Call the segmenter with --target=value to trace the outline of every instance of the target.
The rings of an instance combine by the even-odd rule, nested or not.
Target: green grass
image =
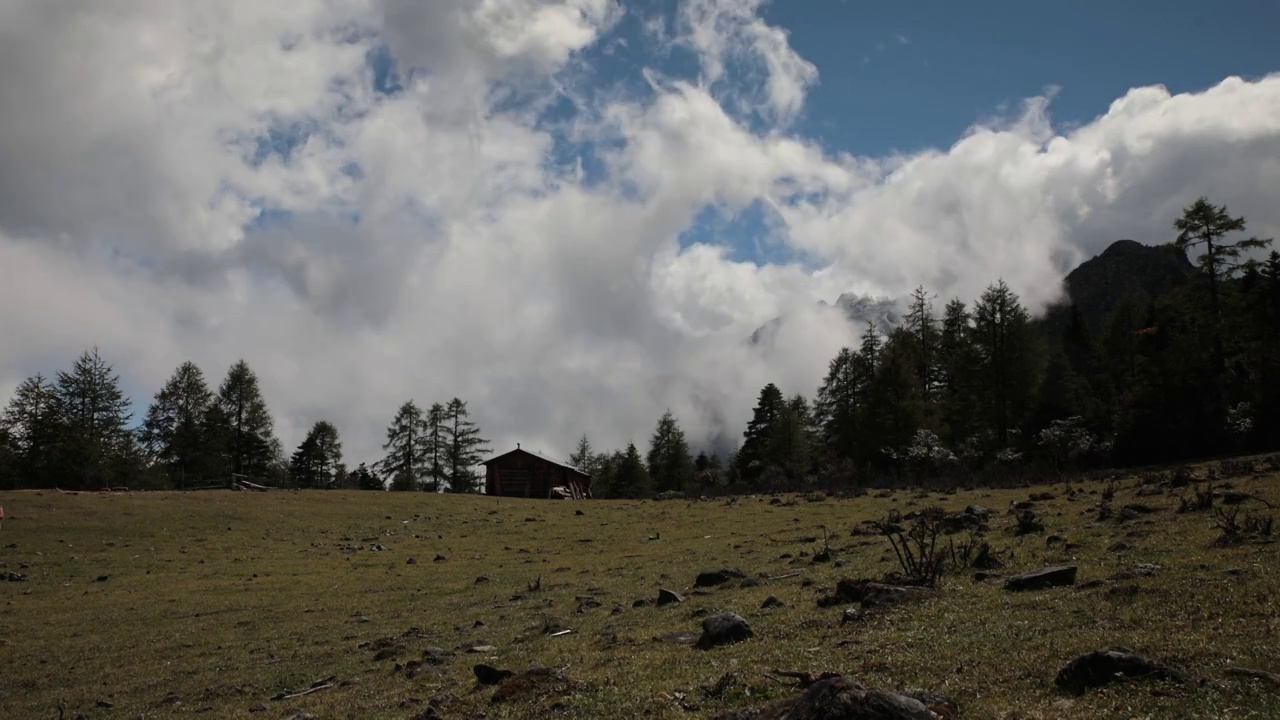
[[[0,493],[7,516],[0,534],[0,570],[27,573],[28,582],[0,582],[0,718],[55,718],[61,701],[68,717],[122,718],[183,716],[279,718],[304,710],[326,718],[410,718],[436,693],[456,694],[444,717],[540,717],[554,698],[491,706],[489,688],[476,690],[470,666],[479,661],[517,670],[534,661],[566,669],[583,687],[559,700],[558,717],[697,718],[791,693],[764,675],[774,668],[842,672],[874,687],[931,689],[954,697],[968,718],[1280,718],[1280,690],[1222,675],[1233,664],[1280,672],[1277,545],[1254,543],[1219,549],[1208,513],[1176,514],[1177,499],[1168,493],[1135,499],[1137,479],[1122,481],[1112,505],[1143,501],[1160,511],[1131,522],[1095,521],[1102,485],[1086,485],[1074,501],[1058,485],[1055,500],[1039,504],[1047,533],[1014,538],[1009,504],[1043,488],[922,493],[815,502],[789,495],[779,507],[764,496],[698,502],[528,501],[500,498],[344,492],[74,494],[47,491]],[[1014,555],[1014,571],[1067,561],[1080,567],[1080,582],[1103,578],[1143,562],[1163,566],[1155,576],[1117,583],[1139,587],[1132,598],[1110,592],[1113,585],[1013,594],[960,573],[947,575],[939,598],[856,625],[840,625],[841,607],[817,608],[818,591],[844,577],[875,576],[897,568],[885,539],[849,535],[860,521],[934,505],[957,510],[972,502],[997,511],[987,540]],[[1056,670],[1081,652],[1119,644],[1221,683],[1198,688],[1132,683],[1071,699],[1052,685]],[[437,672],[409,678],[360,644],[414,628],[428,637],[407,639],[403,661],[418,657],[422,646],[496,645],[491,655],[456,654]],[[704,610],[731,610],[748,618],[757,634],[751,641],[708,651],[652,639],[657,633],[697,629]],[[688,590],[699,568],[734,565],[751,575],[802,573],[747,589],[734,582],[676,606],[631,608],[634,598],[655,598],[659,587]],[[817,550],[823,526],[845,567],[779,556]],[[1233,479],[1235,487],[1280,503],[1274,474]],[[332,675],[335,687],[289,701],[270,698]],[[700,692],[727,672],[739,680],[717,699]],[[578,615],[575,596],[593,595],[604,605]],[[1069,552],[1045,544],[1050,533],[1081,546]],[[547,620],[574,630],[557,638],[541,634]],[[759,610],[770,593],[788,603],[784,609]],[[1135,546],[1125,553],[1107,551],[1119,539]],[[527,590],[540,575],[542,590]]]

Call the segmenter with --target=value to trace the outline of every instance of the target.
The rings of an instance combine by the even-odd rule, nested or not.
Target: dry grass
[[[556,702],[559,718],[698,718],[790,692],[763,675],[775,668],[843,671],[872,686],[931,689],[954,697],[969,718],[1280,718],[1280,690],[1223,675],[1227,665],[1280,671],[1277,545],[1255,541],[1217,548],[1213,519],[1204,513],[1175,513],[1179,499],[1170,493],[1137,495],[1136,478],[1115,484],[1114,508],[1138,501],[1158,511],[1126,522],[1095,519],[1104,486],[1085,485],[1070,499],[1062,487],[814,501],[799,496],[694,502],[567,502],[347,492],[65,494],[53,492],[0,493],[7,515],[0,538],[0,570],[26,573],[27,582],[0,582],[0,718],[56,718],[61,701],[69,718],[154,718],[204,713],[203,717],[287,717],[300,710],[326,718],[411,718],[438,692],[458,695],[443,716],[540,717]],[[898,567],[887,540],[848,532],[863,521],[935,505],[957,511],[972,502],[996,511],[986,541],[1012,556],[1013,571],[1064,561],[1079,565],[1082,584],[1151,562],[1163,568],[1153,576],[1114,581],[1093,589],[1067,588],[1014,595],[956,572],[945,576],[939,598],[857,624],[840,625],[841,607],[817,608],[817,593],[843,577],[879,576]],[[1119,644],[1218,682],[1202,688],[1133,683],[1070,699],[1053,686],[1054,673],[1078,653]],[[490,705],[491,689],[476,690],[470,666],[479,661],[518,670],[535,661],[559,668],[584,685],[563,697]],[[699,629],[701,612],[728,609],[749,618],[757,637],[744,643],[708,651],[652,639],[657,633]],[[735,565],[752,577],[801,571],[800,575],[741,588],[739,580],[669,607],[630,607],[635,598],[655,598],[660,586],[687,591],[700,568]],[[444,664],[411,678],[392,669],[432,645],[452,650],[481,643],[497,646],[489,655],[458,652]],[[1058,496],[1036,505],[1047,532],[1014,537],[1010,503],[1043,490]],[[403,656],[379,661],[360,644],[417,627],[424,637],[401,638]],[[1237,489],[1280,503],[1279,474],[1231,479]],[[824,526],[843,568],[798,557],[821,549]],[[332,676],[336,686],[294,700],[270,698]],[[589,595],[603,605],[578,614],[576,597]],[[542,634],[546,623],[574,629],[558,638]],[[788,607],[759,610],[766,596],[777,595]],[[1056,533],[1072,545],[1045,542]],[[1108,550],[1121,539],[1133,549]]]

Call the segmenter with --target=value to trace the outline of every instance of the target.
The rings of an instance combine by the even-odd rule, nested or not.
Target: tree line
[[[157,392],[140,423],[135,424],[130,402],[120,388],[119,377],[95,349],[84,352],[67,371],[60,371],[51,379],[39,373],[20,383],[0,418],[0,488],[190,488],[231,484],[235,479],[280,487],[386,489],[385,476],[393,490],[479,492],[480,480],[474,468],[488,451],[462,400],[434,404],[425,416],[410,402],[403,404],[388,430],[387,455],[371,468],[363,462],[351,470],[344,463],[338,429],[326,419],[315,422],[287,461],[256,375],[243,359],[233,364],[215,393],[199,367],[185,361]]]
[[[1246,252],[1267,247],[1271,240],[1232,237],[1245,229],[1245,221],[1203,198],[1186,208],[1173,225],[1178,234],[1170,246],[1185,261],[1187,251],[1200,252],[1192,275],[1142,304],[1126,293],[1112,305],[1099,333],[1091,329],[1074,302],[1051,308],[1044,318],[1034,319],[1003,280],[990,285],[972,305],[953,298],[938,313],[926,289],[915,290],[903,325],[886,334],[869,324],[857,346],[840,349],[811,401],[800,393],[788,397],[772,382],[762,389],[739,446],[722,459],[705,453],[693,457],[675,418],[669,412],[659,421],[644,459],[633,444],[620,451],[596,453],[584,436],[570,462],[595,475],[595,497],[644,497],[666,491],[699,492],[714,486],[752,490],[819,485],[826,487],[1024,473],[1031,467],[1060,472],[1107,466],[1149,464],[1280,447],[1280,254],[1273,251],[1263,260],[1247,259]]]

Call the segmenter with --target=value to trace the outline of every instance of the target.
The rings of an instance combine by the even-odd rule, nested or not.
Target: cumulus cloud
[[[812,393],[828,361],[855,331],[818,301],[850,291],[899,297],[922,283],[943,297],[971,298],[1000,276],[1037,308],[1056,297],[1063,271],[1118,237],[1163,242],[1177,210],[1202,192],[1246,215],[1260,235],[1274,234],[1280,219],[1266,192],[1280,185],[1280,78],[1229,79],[1200,93],[1173,96],[1161,87],[1135,88],[1092,122],[1063,133],[1052,125],[1050,97],[1030,99],[1014,117],[980,122],[948,148],[880,159],[829,153],[791,128],[819,74],[760,13],[759,0],[691,0],[665,21],[601,0],[470,0],[454,3],[352,0],[311,3],[48,2],[24,0],[0,8],[0,399],[27,374],[64,367],[85,346],[97,345],[116,365],[140,412],[174,366],[192,358],[216,381],[239,356],[257,370],[287,447],[319,418],[338,424],[350,461],[375,460],[384,427],[401,401],[465,398],[497,449],[520,443],[562,456],[585,430],[604,448],[646,439],[659,414],[670,407],[697,443],[727,443],[740,433],[760,385],[774,380],[788,392]],[[768,207],[783,260],[757,261],[686,234],[709,206],[727,214]],[[606,47],[610,56],[636,58],[636,84],[596,74],[589,53]],[[745,343],[754,329],[779,314],[788,318],[765,348]],[[685,75],[658,60],[679,49],[698,60]],[[627,44],[620,36],[629,20],[645,30]]]

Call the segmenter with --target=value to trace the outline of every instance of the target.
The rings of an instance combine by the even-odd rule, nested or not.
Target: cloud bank
[[[1053,126],[1049,97],[1028,99],[1018,114],[970,127],[951,147],[891,158],[833,154],[791,128],[820,75],[759,12],[761,0],[689,0],[670,17],[649,17],[608,0],[469,0],[452,3],[352,0],[311,3],[17,0],[0,11],[0,402],[25,375],[63,367],[90,344],[115,363],[139,413],[178,363],[192,358],[214,382],[241,356],[259,373],[286,448],[318,418],[337,424],[350,462],[377,459],[384,429],[400,402],[465,398],[496,449],[522,444],[563,455],[585,430],[600,447],[645,441],[659,415],[670,407],[698,444],[740,434],[759,386],[770,381],[808,395],[851,330],[815,301],[850,291],[900,297],[922,283],[942,297],[970,298],[1001,276],[1035,308],[1056,298],[1064,271],[1119,237],[1165,242],[1178,209],[1202,193],[1227,204],[1263,236],[1280,234],[1280,77],[1226,80],[1201,92],[1174,96],[1161,87],[1134,88],[1093,121],[1066,132]],[[733,246],[688,235],[709,208],[726,217],[764,209],[772,260],[745,260]],[[745,343],[754,328],[785,311],[789,316],[769,348]]]

